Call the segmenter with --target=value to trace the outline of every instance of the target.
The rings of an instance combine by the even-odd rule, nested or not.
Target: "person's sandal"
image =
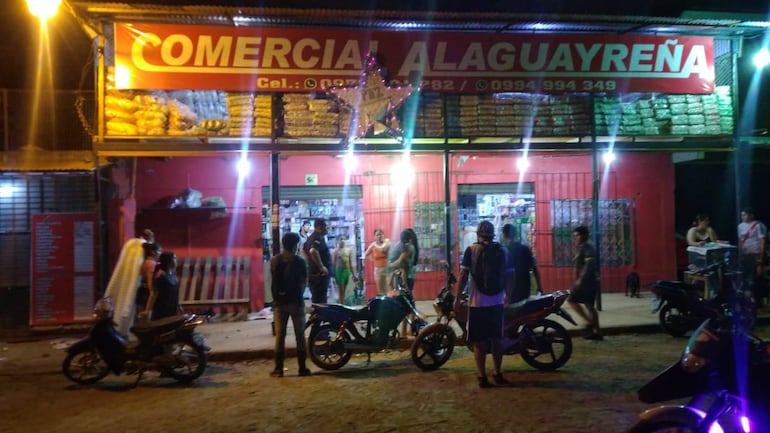
[[[508,385],[511,383],[506,379],[505,379],[501,372],[498,374],[494,374],[493,377],[495,384],[500,385]]]
[[[484,376],[477,377],[479,387],[482,388],[489,388],[492,386],[488,380],[487,376],[486,375]]]

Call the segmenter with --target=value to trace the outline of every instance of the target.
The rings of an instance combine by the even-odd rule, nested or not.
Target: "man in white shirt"
[[[764,284],[764,270],[766,254],[766,250],[767,228],[763,223],[755,219],[754,211],[750,208],[746,208],[741,211],[741,218],[742,222],[738,225],[737,230],[740,255],[741,270],[743,274],[744,285],[754,296],[758,306],[762,304],[763,300],[767,297],[767,288]]]

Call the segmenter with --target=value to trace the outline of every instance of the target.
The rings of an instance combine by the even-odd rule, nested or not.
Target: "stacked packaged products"
[[[336,103],[332,99],[318,98],[311,94],[288,94],[283,94],[283,135],[291,137],[334,137],[338,134],[339,118],[339,111]]]
[[[707,95],[667,95],[633,94],[621,96],[609,96],[597,97],[595,101],[595,114],[596,130],[598,135],[645,136],[670,135],[728,135],[733,133],[732,104],[729,86],[716,87],[715,93]]]
[[[413,127],[413,137],[443,137],[445,127],[449,137],[498,136],[531,136],[540,137],[590,135],[592,111],[597,135],[637,136],[730,135],[734,132],[731,88],[721,85],[710,95],[637,94],[617,95],[536,95],[516,93],[504,93],[485,95],[456,95],[420,94],[417,104],[406,103],[398,112],[400,124]],[[247,92],[195,91],[151,92],[108,90],[105,97],[106,135],[137,136],[205,136],[270,137],[274,132],[274,113],[279,116],[275,123],[283,127],[276,134],[290,137],[341,137],[350,134],[352,110],[324,94],[286,93],[281,96],[282,107],[278,113],[273,108],[275,95]]]

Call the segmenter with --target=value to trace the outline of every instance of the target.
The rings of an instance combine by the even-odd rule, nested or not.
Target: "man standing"
[[[568,302],[574,311],[586,321],[588,333],[585,338],[591,340],[603,340],[599,324],[599,318],[598,313],[594,305],[599,288],[599,265],[594,247],[589,242],[589,229],[585,226],[579,226],[574,229],[572,234],[577,246],[577,253],[574,259],[576,276],[576,280],[572,287]]]
[[[283,235],[281,241],[283,249],[281,253],[271,258],[270,265],[274,321],[277,326],[275,341],[275,369],[270,373],[270,377],[283,377],[283,368],[285,352],[285,340],[289,316],[291,318],[295,336],[299,376],[308,376],[312,374],[306,366],[306,344],[304,335],[305,321],[305,311],[302,296],[307,280],[307,266],[304,259],[297,254],[297,247],[299,240],[299,234],[288,232]]]
[[[472,345],[477,371],[478,386],[485,389],[491,386],[486,374],[486,357],[489,345],[491,344],[494,372],[493,377],[495,384],[504,385],[509,383],[503,376],[501,370],[503,351],[501,340],[503,332],[504,306],[508,304],[513,287],[513,269],[507,249],[493,241],[495,231],[493,224],[488,221],[482,221],[477,228],[478,241],[465,249],[460,267],[460,275],[456,289],[456,303],[460,298],[460,294],[468,283],[469,296],[468,301],[469,308],[467,336],[468,342]]]
[[[766,288],[763,284],[763,280],[765,262],[767,230],[766,226],[761,222],[755,219],[755,215],[753,209],[749,208],[744,208],[741,212],[741,218],[742,222],[738,225],[737,230],[740,252],[740,259],[742,276],[745,286],[754,297],[759,307],[762,303],[763,299],[767,296]]]
[[[298,247],[298,251],[304,256],[304,245],[308,238],[310,233],[310,228],[311,226],[310,221],[307,220],[302,223],[299,234],[299,238],[300,238]]]
[[[326,242],[325,237],[328,231],[326,222],[324,218],[319,218],[314,220],[314,231],[308,238],[304,245],[304,251],[309,263],[309,285],[311,293],[311,299],[313,303],[327,303],[328,297],[328,290],[331,279],[330,270],[332,266],[331,254]]]
[[[542,294],[542,287],[538,270],[535,259],[530,248],[519,241],[515,241],[516,235],[516,227],[512,224],[504,224],[502,231],[502,244],[508,248],[515,273],[515,282],[513,294],[511,298],[511,303],[515,303],[528,298],[531,292],[530,270],[534,276],[538,289],[538,295]]]

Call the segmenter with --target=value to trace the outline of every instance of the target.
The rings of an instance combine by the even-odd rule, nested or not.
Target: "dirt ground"
[[[601,343],[576,339],[573,356],[563,369],[556,372],[540,372],[526,365],[518,355],[504,357],[505,376],[514,383],[509,387],[478,389],[471,354],[465,347],[458,347],[449,362],[436,372],[423,373],[414,366],[405,350],[373,355],[371,364],[366,364],[366,356],[354,356],[350,364],[335,372],[322,371],[310,363],[313,377],[296,377],[296,358],[288,358],[285,378],[270,378],[271,360],[211,364],[203,377],[185,387],[151,373],[133,389],[134,376],[110,376],[95,386],[83,387],[71,384],[57,371],[64,354],[41,361],[50,363],[50,368],[28,373],[21,367],[0,372],[0,432],[202,432],[213,433],[254,432],[410,432],[414,431],[491,432],[622,432],[633,424],[639,412],[649,407],[636,399],[635,389],[679,357],[686,340],[655,334],[611,336]]]

